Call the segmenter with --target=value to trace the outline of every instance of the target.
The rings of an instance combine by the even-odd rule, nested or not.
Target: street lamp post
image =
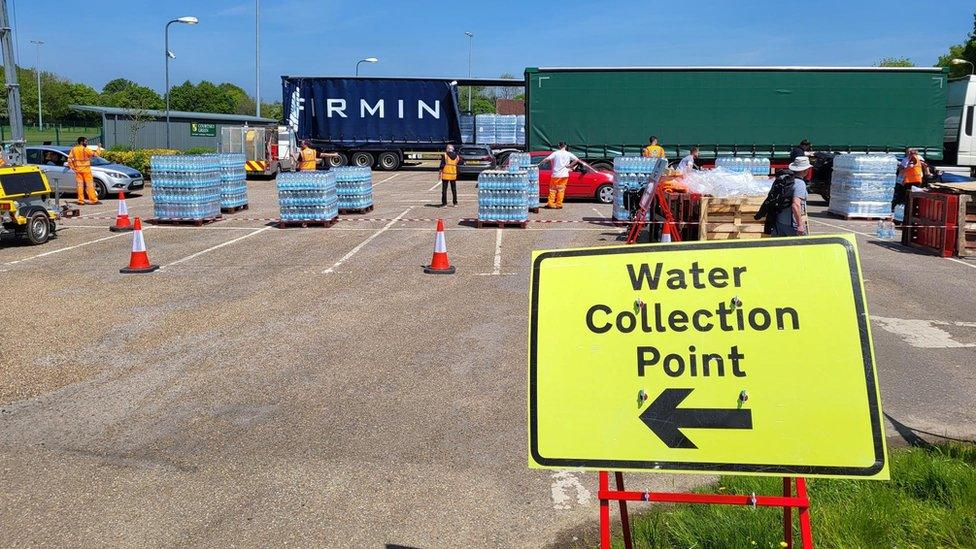
[[[35,70],[37,82],[38,104],[38,130],[43,129],[42,114],[41,82],[41,75],[39,65],[40,46],[45,42],[38,40],[29,41],[37,46],[36,53]]]
[[[468,71],[468,78],[470,79],[472,75],[472,51],[473,45],[472,45],[474,34],[471,32],[466,31],[465,34],[469,40],[469,48]],[[469,82],[468,91],[468,111],[470,112],[472,109],[472,87]]]
[[[358,78],[359,74],[359,68],[360,64],[365,62],[368,63],[376,63],[380,60],[379,59],[375,57],[367,57],[357,62],[356,67],[356,75]]]
[[[256,10],[255,26],[256,32],[255,46],[256,50],[256,116],[260,118],[261,114],[260,76],[260,4],[260,0],[255,0]]]
[[[972,75],[976,70],[976,65],[966,59],[956,58],[951,60],[951,64],[955,65],[966,64],[970,65],[970,74]]]
[[[164,33],[165,51],[165,95],[166,117],[166,146],[170,149],[170,104],[169,65],[170,59],[175,57],[169,49],[168,40],[168,34],[169,26],[174,23],[178,23],[194,25],[200,21],[194,16],[185,16],[170,21],[166,24]]]

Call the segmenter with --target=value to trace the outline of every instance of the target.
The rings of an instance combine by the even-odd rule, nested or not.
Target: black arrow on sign
[[[752,420],[751,409],[721,409],[677,408],[694,390],[690,388],[667,388],[644,411],[640,416],[641,421],[670,448],[678,448],[693,449],[698,448],[680,429],[752,429]]]

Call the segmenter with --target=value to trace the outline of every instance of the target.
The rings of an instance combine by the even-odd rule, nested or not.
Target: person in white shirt
[[[549,187],[549,194],[547,208],[554,209],[562,209],[565,192],[569,177],[570,170],[575,168],[579,161],[578,157],[568,151],[566,143],[562,141],[558,143],[558,149],[546,157],[542,162],[551,161],[552,165],[552,170]]]
[[[685,156],[679,163],[677,167],[678,171],[682,173],[687,173],[693,170],[699,169],[696,163],[696,161],[699,155],[699,147],[692,147],[689,155]]]

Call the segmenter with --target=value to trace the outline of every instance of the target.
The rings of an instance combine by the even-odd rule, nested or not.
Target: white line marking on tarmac
[[[153,227],[154,229],[173,230],[225,230],[253,230],[258,227],[238,226],[188,226],[158,225]],[[75,228],[90,229],[96,229],[107,230],[110,225],[80,225],[71,223],[67,225],[63,224],[58,228],[58,231]]]
[[[591,209],[598,215],[602,218],[606,219],[606,216],[601,212],[594,207]]]
[[[842,226],[826,223],[818,220],[810,219],[813,222],[832,227],[841,229],[861,235],[869,237],[875,237],[877,235],[853,230]],[[976,268],[976,264],[955,258],[950,257],[948,258],[943,258],[972,268]],[[895,241],[892,243],[898,244],[901,242]]]
[[[496,231],[496,235],[495,250],[492,275],[496,276],[500,275],[501,269],[501,248],[503,236],[503,232],[501,228],[497,228]]]
[[[388,223],[371,235],[341,258],[331,267],[322,272],[322,274],[329,274],[334,273],[336,268],[352,257],[370,242],[380,235],[388,230],[408,213],[413,207],[409,207]]]
[[[207,253],[235,243],[268,230],[273,227],[263,227],[245,235],[233,239],[195,253],[165,265],[160,268],[160,270],[183,263]]]
[[[385,183],[401,175],[400,173],[396,173],[382,180],[375,183],[374,186],[384,183]]]
[[[585,488],[577,476],[578,473],[570,470],[560,470],[551,474],[551,494],[554,509],[570,509],[572,504],[572,499],[569,491],[576,490],[575,499],[577,504],[581,506],[587,505],[591,497],[590,491]]]
[[[126,232],[124,233],[119,233],[93,240],[70,246],[53,250],[25,258],[0,264],[0,267],[5,267],[14,265],[35,259],[40,258],[75,249],[85,246],[124,236],[131,236],[131,233]],[[8,269],[0,269],[0,272],[4,272]],[[148,230],[145,227],[143,231]]]
[[[925,320],[891,318],[871,315],[871,319],[885,330],[898,336],[911,346],[921,348],[951,348],[976,347],[976,343],[962,343],[953,339],[952,334],[933,325],[937,323],[945,325],[949,323]]]
[[[819,220],[813,219],[809,219],[809,221],[823,225],[835,228],[865,236],[870,237],[874,237],[877,235],[868,233],[857,231],[850,228],[838,225],[827,223]]]

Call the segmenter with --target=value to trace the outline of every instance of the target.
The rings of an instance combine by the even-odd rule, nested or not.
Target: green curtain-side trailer
[[[671,159],[687,153],[690,147],[698,144],[705,159],[724,154],[754,154],[783,158],[801,139],[809,139],[817,150],[854,151],[902,151],[907,145],[919,148],[927,159],[942,158],[948,72],[940,68],[784,68],[773,67],[675,68],[526,68],[527,150],[553,149],[560,140],[568,143],[573,151],[593,161],[607,160],[622,153],[638,154],[651,135],[658,136]]]

